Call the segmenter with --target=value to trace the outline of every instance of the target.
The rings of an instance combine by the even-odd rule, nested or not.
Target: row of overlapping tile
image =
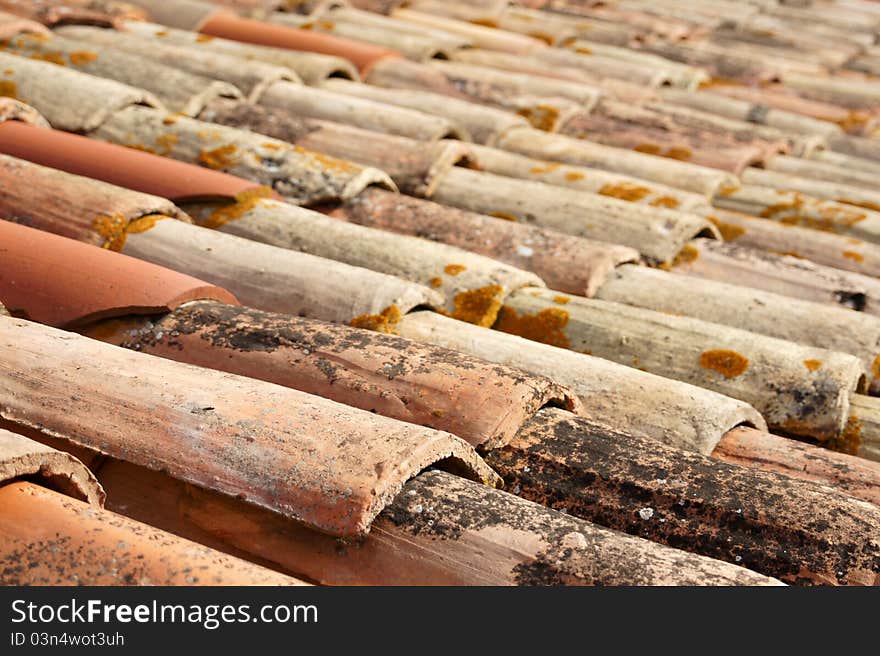
[[[797,26],[825,6],[701,4],[689,19],[680,4],[550,2],[542,11],[499,2],[333,3],[235,2],[0,2],[1,69],[0,178],[0,298],[17,318],[0,318],[0,416],[6,428],[80,457],[108,492],[108,508],[158,529],[311,581],[330,583],[761,583],[772,577],[795,583],[876,583],[880,566],[878,465],[770,433],[767,428],[878,460],[880,407],[869,394],[880,386],[873,195],[874,101],[869,69],[878,13],[861,3],[816,30],[847,35],[825,51],[813,39],[767,28],[768,21]],[[80,534],[48,545],[26,525],[6,543],[4,581],[28,582],[20,561],[60,554],[56,567],[33,572],[32,582],[111,581],[76,566],[85,550],[100,550]],[[181,543],[169,537],[164,580],[181,583]],[[3,488],[38,506],[51,497],[30,480]],[[209,561],[197,582],[224,581],[225,557],[204,552]],[[119,566],[117,582],[163,581],[156,572]],[[134,530],[150,530],[94,508],[88,516]],[[256,583],[283,580],[257,568],[235,574]],[[72,523],[86,510],[51,496]],[[35,482],[69,493],[51,474]],[[34,446],[43,459],[64,457]]]

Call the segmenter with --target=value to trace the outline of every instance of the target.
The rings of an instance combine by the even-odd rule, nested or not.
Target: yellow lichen
[[[125,147],[153,154],[155,154],[155,150],[142,144],[134,143],[125,144]]]
[[[529,32],[528,36],[539,40],[545,43],[549,46],[553,46],[556,40],[553,36],[547,33],[539,31],[535,31],[533,32]]]
[[[402,317],[400,310],[396,305],[391,305],[378,314],[367,314],[358,316],[351,320],[350,324],[352,327],[361,328],[378,332],[390,334],[394,333]]]
[[[730,379],[738,377],[746,371],[749,363],[748,359],[735,351],[723,349],[704,351],[700,356],[699,362],[701,367],[715,371],[721,374],[726,378]]]
[[[437,288],[441,287],[443,283],[442,278],[438,277],[432,277],[429,282],[432,288]]]
[[[864,257],[859,253],[851,250],[847,250],[842,253],[843,257],[860,263],[864,261]]]
[[[823,442],[824,446],[831,450],[852,455],[857,455],[861,444],[861,437],[862,425],[859,419],[855,415],[851,415],[841,433]]]
[[[466,270],[466,266],[459,264],[449,264],[444,267],[444,271],[447,275],[454,276],[458,275]]]
[[[672,261],[661,264],[659,268],[666,270],[670,270],[674,268],[694,262],[699,258],[700,253],[697,247],[690,244],[686,244],[682,248],[680,252],[674,257]]]
[[[320,153],[314,153],[316,161],[322,165],[326,170],[333,171],[345,174],[354,172],[359,169],[358,165],[345,160],[327,156]]]
[[[636,146],[632,149],[638,152],[684,161],[690,160],[693,154],[691,150],[685,147],[680,147],[674,146],[666,148],[654,143],[644,143]]]
[[[744,234],[745,234],[745,229],[734,224],[724,222],[714,216],[707,216],[708,220],[716,226],[724,239],[728,241],[736,239]]]
[[[822,361],[817,359],[808,359],[803,361],[804,366],[810,371],[813,372],[818,371],[822,366]]]
[[[872,362],[871,367],[871,375],[874,380],[880,379],[880,354],[878,354]]]
[[[316,29],[323,31],[332,31],[336,28],[333,22],[326,20],[319,20],[314,22],[309,22],[303,23],[298,26],[298,29],[306,30],[310,31]]]
[[[540,175],[550,173],[558,169],[561,165],[560,163],[552,162],[542,162],[542,164],[531,169],[529,173],[536,175]]]
[[[633,148],[633,150],[647,154],[656,155],[660,155],[662,148],[658,144],[650,143],[644,143],[638,145]]]
[[[103,215],[96,216],[92,222],[92,226],[104,240],[102,247],[109,250],[120,251],[125,241],[125,229],[129,220],[123,215],[118,213],[111,216]]]
[[[125,229],[125,234],[133,234],[142,233],[154,227],[157,221],[171,218],[163,215],[150,214],[131,221],[128,224]]]
[[[516,309],[508,306],[503,306],[500,310],[494,328],[503,332],[520,336],[532,340],[567,349],[571,343],[564,330],[569,321],[570,317],[568,312],[559,308],[546,308],[534,314],[520,314]]]
[[[689,161],[693,154],[691,150],[685,147],[671,147],[662,155],[665,157],[675,159],[681,161]]]
[[[567,296],[563,295],[555,295],[553,299],[554,302],[560,305],[568,304],[571,300],[571,298]]]
[[[72,65],[79,66],[92,62],[98,59],[98,55],[96,53],[89,51],[75,51],[68,56]]]
[[[642,200],[652,192],[650,188],[628,182],[621,182],[619,183],[611,183],[603,185],[599,190],[599,194],[612,197],[631,202],[636,202]]]
[[[858,223],[866,218],[866,214],[841,207],[829,206],[821,207],[818,212],[818,216],[814,215],[805,216],[802,212],[804,205],[804,199],[799,193],[795,193],[790,201],[766,206],[759,215],[764,218],[772,218],[786,225],[798,225],[822,231],[838,233]]]
[[[841,203],[855,206],[874,211],[880,211],[880,204],[875,203],[868,201],[857,201],[849,199],[844,198],[840,198],[835,201]]]
[[[130,221],[122,214],[118,213],[111,216],[99,215],[93,219],[92,226],[104,240],[102,247],[109,250],[121,251],[125,243],[128,234],[141,233],[153,228],[157,221],[171,218],[163,215],[151,214]]]
[[[872,119],[872,115],[868,112],[856,111],[851,111],[844,118],[835,122],[845,131],[850,134],[858,134],[862,132],[865,127]]]
[[[167,133],[156,137],[156,143],[162,148],[158,152],[158,154],[165,156],[170,154],[179,141],[178,135],[173,133]]]
[[[216,210],[198,223],[204,227],[216,229],[249,213],[261,200],[273,197],[273,190],[266,186],[260,186],[240,192],[234,196],[234,203],[227,205]]]
[[[534,128],[545,131],[552,131],[555,129],[560,113],[557,108],[549,105],[541,104],[531,107],[526,107],[518,110],[517,114],[526,118]]]
[[[55,51],[49,51],[44,53],[39,53],[31,55],[30,58],[34,60],[55,64],[55,65],[66,66],[66,62],[61,52]]]
[[[743,86],[742,82],[734,78],[718,77],[711,77],[713,78],[699,82],[699,89],[703,89],[708,88],[722,86]]]
[[[498,285],[490,285],[485,287],[459,292],[453,298],[454,311],[450,315],[456,319],[484,327],[489,327],[494,324],[504,298],[504,289]]]
[[[17,90],[17,86],[15,82],[6,80],[2,80],[0,83],[0,96],[18,99]]]
[[[215,37],[208,35],[204,34],[200,34],[196,37],[195,41],[198,43],[205,43],[213,41]]]
[[[585,176],[583,173],[575,171],[569,171],[564,176],[566,180],[570,182],[574,182],[579,181],[585,178]]]
[[[508,221],[517,222],[518,218],[510,213],[502,212],[494,212],[488,215],[490,216]]]
[[[216,170],[226,170],[234,166],[237,160],[237,147],[231,143],[211,150],[202,150],[198,156],[197,161],[201,164],[209,168]]]
[[[674,209],[678,208],[680,204],[679,200],[673,197],[669,196],[661,196],[649,202],[649,205],[656,207],[662,207],[667,208]]]

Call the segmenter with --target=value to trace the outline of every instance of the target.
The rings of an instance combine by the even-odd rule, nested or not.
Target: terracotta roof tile
[[[272,200],[258,200],[245,209],[208,207],[204,225],[215,223],[218,231],[277,247],[318,256],[398,277],[433,289],[446,298],[443,305],[451,315],[466,321],[488,326],[494,322],[498,306],[490,303],[485,307],[463,308],[463,300],[475,295],[495,299],[500,303],[509,294],[524,287],[544,287],[544,282],[534,274],[461,249],[410,236],[402,235],[337,220],[315,212]],[[222,218],[227,210],[233,215],[227,222]]]
[[[597,168],[573,165],[532,158],[506,151],[472,144],[468,146],[472,168],[508,177],[543,182],[559,187],[567,187],[646,205],[702,214],[710,207],[706,198],[701,195],[661,184],[652,183],[639,178],[610,172]]]
[[[755,467],[756,455],[760,454],[761,468],[799,478],[814,480],[819,483],[831,484],[848,494],[878,505],[880,490],[877,477],[880,473],[880,463],[846,454],[825,450],[819,451],[813,446],[744,427],[727,432],[711,455],[726,462]]]
[[[118,21],[130,19],[143,20],[147,15],[132,3],[114,0],[102,0],[98,2],[91,0],[1,0],[0,10],[8,12],[34,20],[49,26],[73,23],[111,25]]]
[[[753,249],[782,253],[796,254],[815,263],[847,271],[873,276],[877,276],[880,271],[880,245],[829,232],[752,216],[738,212],[724,210],[716,207],[706,216],[719,227],[725,239]]]
[[[6,41],[22,33],[28,33],[46,36],[51,33],[45,26],[38,22],[26,19],[0,10],[0,40]],[[0,3],[1,8],[4,3]]]
[[[223,9],[211,3],[198,0],[131,0],[133,4],[142,8],[149,18],[159,23],[180,29],[198,31],[200,27],[216,15],[224,15],[235,16],[234,12]]]
[[[378,132],[398,135],[428,141],[449,137],[468,138],[467,132],[454,121],[417,110],[361,98],[343,95],[329,90],[278,83],[269,88],[258,100],[261,105],[294,118],[306,117],[346,123]]]
[[[394,421],[286,388],[140,354],[17,319],[0,319],[4,360],[1,385],[4,391],[0,416],[151,469],[161,469],[186,482],[239,498],[338,537],[366,534],[373,519],[394,496],[406,480],[428,466],[449,458],[471,478],[492,482],[495,476],[463,441],[449,434]],[[126,410],[109,414],[95,413],[94,408],[110,406]],[[38,379],[39,393],[22,394],[21,384],[30,387]],[[32,373],[31,383],[17,377],[24,370]]]
[[[476,446],[504,445],[527,419],[541,407],[554,403],[578,411],[580,401],[546,379],[440,348],[374,332],[213,303],[195,303],[161,317],[104,321],[84,330],[87,335],[131,349],[279,384],[403,421],[452,432]]]
[[[48,124],[42,116],[30,106],[12,98],[0,97],[0,123],[9,122],[19,122],[42,127],[48,127]]]
[[[615,242],[636,249],[651,262],[664,262],[672,260],[687,242],[697,236],[715,236],[715,227],[703,217],[670,209],[645,206],[615,198],[552,185],[537,181],[508,178],[485,172],[456,167],[447,171],[436,184],[432,199],[438,202],[474,212],[499,215],[584,238]]]
[[[609,78],[634,84],[642,88],[643,97],[655,97],[655,93],[643,87],[658,87],[672,82],[670,73],[664,70],[635,64],[608,57],[586,57],[572,50],[557,48],[537,49],[527,55],[518,55],[478,49],[463,50],[453,54],[451,58],[458,61],[556,78],[596,85],[602,87],[605,80]]]
[[[426,91],[386,88],[335,78],[329,78],[321,83],[320,87],[348,95],[365,98],[388,104],[405,107],[444,116],[460,126],[477,142],[491,145],[500,134],[514,127],[525,127],[529,125],[525,117],[509,113],[505,111]]]
[[[151,39],[126,31],[104,29],[86,26],[68,26],[56,29],[56,34],[74,39],[83,44],[98,44],[111,48],[113,52],[123,51],[150,58],[155,61],[215,80],[221,80],[235,86],[250,100],[257,100],[268,87],[279,81],[299,82],[300,78],[292,68],[243,58],[197,48],[193,45],[175,45],[164,39]]]
[[[596,298],[680,316],[687,316],[778,338],[797,343],[851,354],[861,358],[870,385],[875,383],[871,365],[880,354],[880,318],[838,307],[834,308],[731,284],[707,280],[697,283],[692,277],[634,266],[623,266],[617,268],[597,292]]]
[[[0,489],[19,479],[30,478],[45,486],[97,507],[103,506],[106,496],[104,491],[94,476],[81,462],[71,455],[48,447],[6,430],[0,428]]]
[[[168,201],[33,164],[3,155],[0,159],[0,172],[11,182],[1,188],[6,192],[0,195],[0,211],[22,223],[58,234],[115,250],[204,279],[230,291],[244,303],[262,309],[281,311],[332,321],[347,322],[364,315],[379,315],[383,312],[405,313],[417,306],[440,306],[444,296],[429,288],[394,277],[307,254],[255,242],[190,224],[187,217]],[[13,181],[26,177],[33,188],[28,189]],[[170,220],[174,215],[187,220]]]
[[[98,510],[83,503],[27,482],[16,482],[0,488],[0,527],[0,580],[5,585],[302,585],[300,581],[229,556],[111,512]]]
[[[3,261],[3,279],[0,283],[0,296],[14,315],[58,327],[83,324],[109,317],[137,314],[148,315],[172,310],[192,300],[209,299],[227,303],[236,303],[235,298],[224,290],[201,281],[130,257],[0,219],[0,251]]]
[[[95,129],[114,112],[133,105],[142,105],[158,108],[162,107],[160,101],[148,92],[123,84],[27,58],[0,52],[0,69],[2,73],[2,95],[25,102],[36,108],[49,122],[53,127],[74,132],[85,132]],[[57,102],[62,97],[65,102]]]
[[[378,184],[393,188],[393,184],[384,172],[305,150],[265,135],[182,117],[170,123],[163,112],[141,107],[130,107],[113,115],[93,133],[95,137],[114,143],[160,150],[166,155],[185,162],[194,163],[259,182],[298,204],[316,204],[347,199],[355,196],[368,186]]]
[[[195,536],[202,542],[245,550],[287,571],[297,572],[313,581],[333,585],[578,585],[601,584],[779,585],[777,581],[739,567],[611,531],[498,490],[494,490],[439,471],[425,472],[407,483],[394,501],[375,519],[369,537],[342,549],[334,537],[307,531],[275,514],[253,509],[238,511],[235,500],[181,485],[161,488],[156,480],[141,488],[138,473],[127,467],[110,467],[102,480],[129,513],[160,523],[165,522],[177,532]]]
[[[402,56],[393,50],[357,41],[295,28],[245,19],[223,13],[216,13],[199,26],[198,31],[206,35],[231,39],[247,43],[327,54],[344,58],[355,64],[361,74],[366,74],[377,62]],[[174,27],[184,27],[177,23]]]
[[[407,22],[345,7],[336,7],[331,6],[305,16],[279,12],[267,14],[266,19],[275,23],[361,41],[390,49],[416,61],[422,61],[434,58],[448,58],[454,51],[471,45],[471,41],[465,37],[440,30],[434,30],[421,26],[415,26]]]
[[[544,42],[534,37],[497,30],[475,23],[471,23],[410,9],[399,8],[391,11],[391,16],[405,21],[433,28],[439,29],[466,37],[479,47],[506,52],[519,53],[525,53],[544,46]]]
[[[120,95],[119,101],[91,98],[88,105],[73,112],[57,109],[59,103],[65,102],[65,84],[75,85],[85,79],[93,91],[99,92],[103,85],[118,85],[112,82],[41,62],[0,54],[0,64],[6,56],[10,65],[25,64],[19,74],[12,70],[12,76],[25,76],[27,84],[37,90],[30,104],[48,111],[47,118],[54,127],[74,131],[86,131],[101,139],[165,155],[225,172],[242,174],[302,203],[318,203],[351,197],[370,184],[393,185],[384,172],[359,166],[305,150],[265,136],[166,113],[152,107],[135,107],[134,88],[121,85],[111,87]],[[56,84],[60,78],[64,84]]]
[[[731,128],[723,132],[698,126],[683,129],[672,125],[661,126],[662,115],[655,114],[643,122],[631,114],[625,115],[618,111],[609,110],[608,103],[600,105],[599,111],[586,115],[581,115],[569,121],[558,131],[563,135],[590,139],[606,145],[635,150],[739,174],[748,166],[761,164],[778,152],[787,152],[788,148],[783,138],[776,142],[767,142],[754,133],[741,140]]]
[[[488,369],[485,362],[394,337],[287,316],[237,308],[213,302],[190,304],[196,298],[234,304],[232,296],[194,279],[121,255],[4,221],[0,223],[0,252],[4,253],[5,274],[0,283],[0,295],[16,314],[54,326],[99,322],[83,329],[91,336],[140,351],[273,382],[410,422],[450,430],[477,445],[502,443],[511,437],[525,419],[542,406],[555,402],[576,411],[579,402],[545,379],[500,366]],[[474,394],[474,404],[459,405],[461,399]],[[126,317],[119,321],[102,321],[107,317]],[[278,335],[282,333],[287,337],[279,344]]]
[[[508,297],[499,315],[498,329],[515,334],[532,335],[532,316],[557,316],[558,328],[539,340],[581,351],[587,349],[599,356],[625,364],[646,368],[650,372],[698,385],[750,403],[760,411],[771,427],[793,433],[827,439],[839,434],[846,425],[850,395],[858,389],[866,366],[854,356],[786,341],[695,319],[639,309],[611,302],[574,298],[561,309],[551,293],[537,289],[517,291]],[[823,363],[820,370],[812,371],[803,362],[815,359]]]
[[[113,80],[146,90],[159,99],[163,107],[171,112],[197,116],[211,100],[218,97],[242,98],[241,92],[231,84],[188,72],[157,62],[155,58],[138,55],[105,47],[99,44],[79,41],[56,35],[52,39],[36,38],[30,35],[21,35],[9,41],[6,47],[7,52],[64,66],[101,78]]]
[[[124,245],[127,235],[147,227],[159,217],[174,217],[186,221],[190,220],[170,202],[162,198],[123,189],[95,180],[71,175],[4,155],[0,156],[0,215],[14,218],[16,222],[54,232],[99,246],[118,250]]]
[[[742,467],[731,466],[704,456],[683,453],[645,439],[634,439],[586,420],[549,409],[537,414],[507,447],[490,453],[486,459],[500,472],[508,486],[516,486],[526,498],[623,531],[742,565],[790,583],[850,584],[877,585],[879,545],[864,541],[865,531],[880,531],[880,508],[827,487]],[[571,486],[572,472],[594,484]],[[846,557],[841,560],[839,548],[846,543]]]
[[[776,253],[747,248],[734,242],[723,243],[713,240],[696,239],[689,244],[687,257],[675,262],[672,268],[675,272],[723,282],[734,280],[740,285],[805,300],[839,306],[880,316],[880,283],[872,276],[858,274],[815,263],[787,252]]]
[[[594,241],[500,218],[477,214],[377,189],[369,189],[351,201],[332,211],[334,215],[359,224],[427,238],[469,250],[536,273],[553,289],[569,293],[592,296],[616,265],[639,260],[638,252],[625,246]]]
[[[355,79],[359,76],[353,64],[344,58],[323,54],[253,44],[220,38],[213,38],[191,31],[174,29],[166,26],[149,23],[131,21],[125,23],[123,27],[126,33],[155,42],[172,44],[176,46],[191,47],[201,51],[263,62],[268,64],[287,67],[293,70],[309,85],[331,77]]]
[[[0,57],[0,162],[0,216],[31,227],[0,223],[9,260],[0,291],[14,313],[67,326],[145,355],[8,317],[0,384],[9,386],[39,377],[38,363],[60,373],[39,379],[40,393],[4,398],[2,425],[82,458],[109,492],[111,509],[222,551],[323,583],[765,583],[734,563],[799,584],[877,583],[877,547],[852,522],[877,523],[877,464],[824,449],[880,460],[880,385],[877,263],[880,154],[873,137],[880,110],[879,9],[857,0],[791,6],[756,0],[622,0],[608,7],[574,0],[435,0],[283,3],[277,0],[95,2],[34,0],[14,5],[0,23],[12,43]],[[665,476],[671,466],[700,501],[690,532],[655,517],[680,508]],[[462,437],[501,469],[518,498],[454,476],[453,447],[475,477],[493,478],[471,448]],[[163,451],[127,436],[165,421],[198,435]],[[166,412],[148,416],[131,389],[107,388],[102,367],[128,373]],[[229,290],[250,308],[200,299],[214,284]],[[283,476],[305,448],[311,475],[289,485]],[[76,379],[61,344],[89,362]],[[180,282],[165,290],[126,268]],[[579,518],[562,516],[535,502],[575,509]],[[446,465],[451,473],[419,472],[428,461]],[[731,528],[738,521],[752,527],[748,541]],[[190,401],[214,419],[185,412]],[[827,544],[848,544],[843,558]]]
[[[464,325],[434,313],[417,312],[403,318],[399,328],[400,334],[412,339],[465,352],[473,356],[523,369],[534,374],[549,376],[572,389],[581,398],[588,416],[633,435],[643,436],[708,455],[727,431],[741,423],[763,428],[766,424],[757,411],[747,404],[708,390],[665,378],[582,353],[496,331],[488,331]],[[656,412],[657,407],[665,408],[663,412]]]
[[[178,202],[219,199],[234,200],[236,196],[260,189],[260,184],[203,167],[194,166],[132,148],[127,148],[57,130],[38,130],[17,122],[0,124],[0,152],[50,167]]]
[[[469,150],[462,143],[449,140],[434,142],[434,136],[440,136],[439,131],[430,137],[423,135],[423,141],[401,136],[394,136],[332,122],[305,119],[282,104],[265,107],[231,101],[218,100],[207,107],[204,118],[210,118],[213,122],[264,134],[309,150],[380,169],[388,173],[398,188],[407,193],[419,196],[431,196],[438,180],[453,166],[468,161]],[[382,113],[381,120],[389,118]]]
[[[647,52],[643,49],[629,49],[586,39],[578,39],[567,44],[567,48],[586,59],[586,66],[591,66],[590,61],[597,57],[601,61],[608,59],[653,70],[661,71],[668,76],[673,87],[682,88],[692,90],[702,83],[708,81],[710,77],[706,71],[700,68],[666,58]]]
[[[495,146],[520,154],[536,158],[584,166],[592,166],[609,171],[626,174],[712,197],[721,187],[737,187],[736,178],[728,173],[686,162],[657,157],[649,154],[617,148],[533,129],[517,128],[507,132],[498,139]]]

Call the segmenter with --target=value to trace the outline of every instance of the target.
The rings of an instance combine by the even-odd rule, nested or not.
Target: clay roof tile
[[[444,463],[470,478],[494,484],[498,479],[467,443],[450,434],[399,422],[276,385],[141,354],[18,319],[0,318],[0,344],[4,352],[4,365],[0,373],[0,417],[154,470],[158,468],[188,483],[239,498],[321,531],[342,537],[366,535],[374,518],[389,503],[408,479],[429,466]],[[43,382],[21,380],[20,372],[28,372]],[[96,406],[117,408],[113,413],[95,412]],[[21,394],[21,385],[40,392]]]
[[[210,299],[226,303],[236,303],[235,298],[224,290],[199,280],[143,261],[77,241],[6,221],[0,219],[0,253],[2,257],[4,274],[0,286],[0,296],[13,314],[53,326],[68,326],[82,324],[109,317],[168,312],[191,300]]]

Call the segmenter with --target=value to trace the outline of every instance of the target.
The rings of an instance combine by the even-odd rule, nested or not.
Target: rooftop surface
[[[0,584],[170,585],[877,585],[880,580],[880,4],[864,0],[578,0],[358,1],[0,0]]]

